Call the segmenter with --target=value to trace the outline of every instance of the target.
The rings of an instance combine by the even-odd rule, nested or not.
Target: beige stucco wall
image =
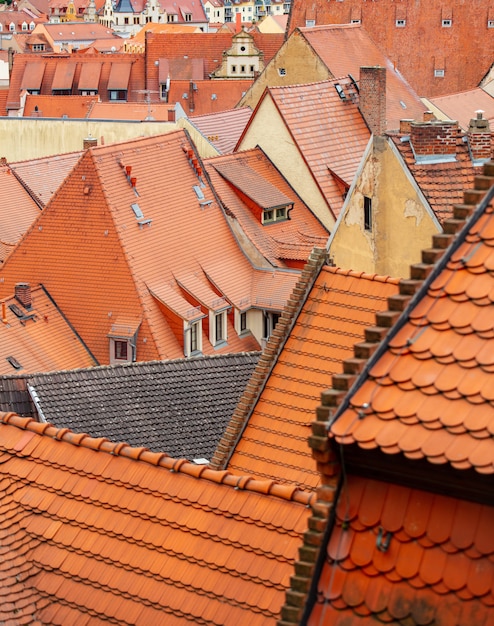
[[[188,118],[184,117],[177,120],[177,124],[180,128],[184,128],[189,134],[202,158],[206,158],[218,156],[220,153],[193,124]]]
[[[56,120],[21,118],[0,118],[0,157],[6,157],[8,162],[12,162],[57,154],[82,150],[84,138],[91,136],[97,138],[99,145],[123,141],[143,136],[151,136],[173,131],[177,128],[176,123],[164,122],[127,122],[83,120]]]
[[[256,112],[247,131],[241,142],[239,149],[250,149],[259,145],[288,181],[305,203],[326,227],[330,232],[334,225],[334,219],[322,194],[315,182],[309,169],[282,120],[269,94],[263,100]]]
[[[339,267],[407,279],[410,275],[410,264],[421,262],[421,250],[431,247],[433,234],[440,232],[440,227],[434,219],[420,191],[404,170],[402,163],[388,140],[380,137],[372,139],[372,148],[364,157],[365,161],[357,176],[343,209],[344,213],[333,236],[330,248],[330,256]],[[365,231],[364,226],[364,196],[372,198],[372,231]]]
[[[283,45],[239,103],[238,106],[249,106],[254,109],[267,86],[283,86],[297,84],[302,84],[324,80],[332,77],[327,68],[304,39],[297,30]],[[285,74],[281,76],[279,70],[284,68]]]

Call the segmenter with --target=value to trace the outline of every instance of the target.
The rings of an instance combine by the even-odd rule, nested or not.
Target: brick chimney
[[[15,286],[15,291],[14,293],[15,297],[25,309],[30,309],[32,305],[31,292],[31,288],[29,283],[17,283]]]
[[[383,135],[386,129],[386,68],[379,66],[366,66],[360,68],[359,93],[359,105],[360,111],[366,122],[371,132],[375,135]]]
[[[432,157],[443,157],[448,156],[453,158],[447,160],[453,160],[457,150],[457,142],[459,135],[459,127],[457,121],[448,121],[433,120],[428,122],[412,122],[410,126],[410,141],[417,161]]]
[[[176,114],[175,109],[168,109],[168,121],[171,122],[175,122],[176,120]]]
[[[485,161],[491,159],[493,156],[493,136],[490,130],[489,121],[483,117],[483,111],[479,110],[476,113],[476,118],[471,119],[467,133],[468,143],[471,155],[472,161]]]
[[[85,150],[95,146],[97,146],[97,138],[95,138],[90,135],[88,137],[83,139],[83,149]]]

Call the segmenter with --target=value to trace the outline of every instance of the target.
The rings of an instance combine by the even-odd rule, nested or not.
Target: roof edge
[[[285,485],[269,480],[260,480],[250,476],[240,476],[234,475],[227,471],[216,470],[206,465],[197,465],[184,459],[176,459],[163,452],[153,452],[144,447],[133,447],[124,442],[114,443],[103,437],[95,438],[85,433],[75,433],[67,428],[59,428],[50,423],[41,423],[29,417],[21,417],[12,412],[0,412],[0,424],[7,425],[58,441],[95,451],[146,463],[195,478],[199,478],[241,490],[267,495],[309,506],[315,498],[314,494],[302,490],[293,485]]]

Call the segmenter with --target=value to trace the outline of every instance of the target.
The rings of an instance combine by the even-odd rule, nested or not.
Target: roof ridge
[[[300,489],[295,485],[286,485],[269,480],[260,480],[254,477],[246,475],[242,476],[234,475],[226,470],[222,471],[214,469],[207,465],[197,465],[185,459],[176,459],[163,452],[153,452],[144,447],[133,447],[124,442],[113,443],[103,437],[95,438],[85,433],[76,433],[67,428],[59,428],[50,423],[41,423],[30,417],[22,417],[12,412],[0,412],[0,423],[76,446],[158,466],[173,472],[181,473],[194,478],[199,478],[238,489],[271,496],[309,506],[314,499],[314,494]]]
[[[453,217],[446,219],[443,223],[443,232],[432,236],[432,248],[422,249],[422,262],[410,265],[410,278],[398,280],[399,293],[388,298],[388,310],[376,313],[376,325],[365,329],[365,341],[354,345],[354,357],[343,361],[343,374],[334,374],[332,378],[332,388],[324,392],[321,397],[323,406],[327,408],[325,417],[334,422],[346,407],[344,400],[352,388],[353,392],[362,382],[367,372],[383,351],[391,338],[389,331],[396,332],[406,320],[419,295],[435,277],[436,273],[442,269],[440,262],[446,252],[454,242],[461,242],[468,231],[464,227],[474,219],[479,217],[481,213],[480,209],[485,201],[489,190],[494,187],[494,160],[483,165],[483,175],[477,175],[474,180],[474,188],[464,190],[464,202],[453,206]]]
[[[341,275],[355,277],[361,279],[385,283],[399,284],[401,279],[392,277],[388,275],[381,275],[376,273],[372,274],[367,273],[363,271],[343,269],[343,268],[331,266],[329,269],[330,272]]]
[[[219,470],[226,467],[247,424],[250,417],[281,351],[301,310],[309,292],[323,264],[327,262],[327,250],[320,248],[314,248],[301,274],[274,330],[270,337],[247,386],[238,403],[223,436],[219,443],[209,465]]]

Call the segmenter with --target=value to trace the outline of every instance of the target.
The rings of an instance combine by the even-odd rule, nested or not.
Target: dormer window
[[[222,311],[214,315],[214,337],[210,338],[211,342],[216,346],[220,344],[225,344],[227,340],[227,318],[226,311]]]
[[[191,22],[192,20],[192,14],[190,13],[185,13],[185,21],[187,22]]]
[[[14,23],[10,23],[9,28],[10,31],[13,32],[15,31],[15,25]]]
[[[402,27],[402,28],[406,26],[406,20],[404,19],[397,19],[396,22],[396,27]]]
[[[28,24],[25,22],[23,22],[22,25],[22,31],[27,31],[28,29]]]
[[[288,219],[288,206],[283,206],[285,207],[271,208],[263,210],[262,219],[263,224],[271,223],[279,221],[283,221]]]
[[[188,356],[200,353],[201,351],[201,322],[197,321],[192,323],[189,328],[189,339],[188,346],[189,352]]]
[[[443,19],[442,22],[442,27],[444,28],[448,28],[452,26],[452,20],[450,19]]]

